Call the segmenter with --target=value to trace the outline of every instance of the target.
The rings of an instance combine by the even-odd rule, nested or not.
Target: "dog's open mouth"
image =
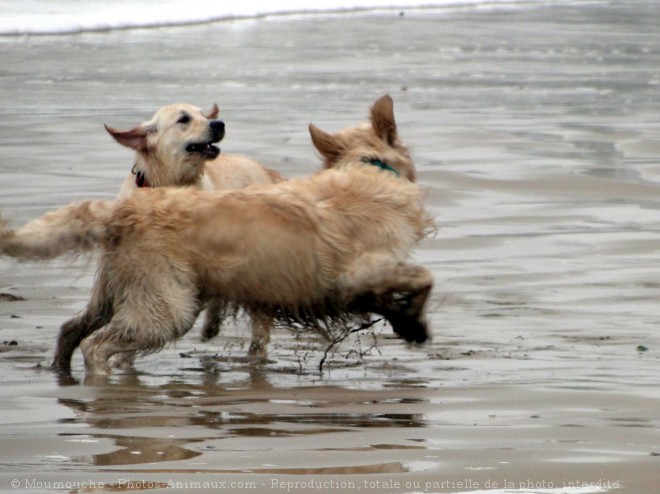
[[[186,146],[186,151],[191,154],[197,154],[205,158],[210,159],[215,159],[220,153],[220,148],[216,146],[210,142],[204,143],[191,143]]]

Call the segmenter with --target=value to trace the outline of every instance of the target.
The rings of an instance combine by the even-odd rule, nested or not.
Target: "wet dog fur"
[[[197,107],[184,103],[179,103],[161,107],[150,120],[127,131],[119,130],[106,125],[106,130],[119,143],[135,151],[135,164],[119,191],[119,198],[128,197],[137,187],[192,186],[200,190],[233,190],[253,185],[278,183],[285,179],[279,173],[244,155],[220,153],[214,158],[203,153],[190,153],[188,143],[197,141],[196,137],[203,129],[207,122],[218,118],[219,109],[216,103],[206,115]],[[218,335],[221,323],[229,308],[219,301],[211,300],[207,309],[201,339],[206,342]],[[265,359],[267,352],[265,346],[260,343],[262,333],[270,330],[259,327],[270,323],[265,319],[252,320],[253,337],[247,356],[255,360]],[[132,359],[116,359],[115,366],[130,367]],[[64,365],[57,351],[53,367],[60,368]]]
[[[391,98],[387,95],[374,103],[369,124],[331,134],[310,125],[311,140],[325,159],[326,168],[307,179],[296,179],[268,186],[221,192],[202,192],[189,188],[140,189],[125,199],[114,202],[100,200],[77,203],[45,215],[17,229],[0,228],[0,254],[24,260],[48,259],[63,255],[101,250],[100,265],[90,302],[77,318],[77,327],[83,329],[82,349],[88,374],[109,374],[111,356],[126,352],[153,353],[186,333],[209,298],[216,298],[241,307],[254,316],[318,325],[330,320],[375,313],[384,316],[398,335],[411,342],[423,342],[430,336],[424,308],[433,284],[430,271],[406,261],[411,250],[433,224],[423,207],[423,193],[413,181],[416,175],[410,155],[398,138]]]
[[[178,103],[162,107],[147,121],[128,130],[121,130],[105,125],[106,130],[118,143],[135,151],[135,160],[132,170],[122,185],[118,195],[119,199],[128,197],[136,190],[144,187],[189,186],[203,191],[236,189],[258,184],[270,184],[285,180],[278,173],[245,156],[233,154],[222,154],[214,144],[222,140],[225,134],[225,124],[218,120],[219,109],[215,104],[206,114],[192,104]],[[69,372],[73,353],[81,339],[82,329],[76,325],[79,319],[75,318],[63,324],[52,367],[61,372]],[[226,308],[223,304],[210,300],[202,334],[202,340],[209,340],[218,334],[221,320]],[[259,336],[264,330],[256,327],[254,340],[250,348],[250,356],[263,357],[265,350],[259,343]],[[125,368],[132,366],[133,359],[128,352],[114,359],[113,365]],[[252,322],[257,326],[269,322],[260,320]]]

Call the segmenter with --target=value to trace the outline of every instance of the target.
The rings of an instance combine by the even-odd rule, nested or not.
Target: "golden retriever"
[[[267,184],[276,183],[284,179],[278,173],[245,156],[221,154],[219,149],[213,145],[225,136],[225,124],[217,119],[219,111],[216,104],[206,115],[199,108],[183,103],[167,105],[158,110],[150,120],[129,130],[124,131],[105,125],[106,130],[118,143],[135,151],[135,163],[131,172],[120,189],[119,198],[125,198],[137,188],[148,187],[177,186],[193,186],[201,190],[232,190],[255,184]],[[206,142],[207,131],[210,125],[217,133],[218,141]]]
[[[144,187],[191,186],[201,190],[232,190],[256,184],[270,184],[285,180],[278,173],[247,157],[233,154],[220,154],[220,150],[214,144],[222,140],[225,134],[225,124],[217,119],[219,110],[215,103],[207,114],[191,104],[177,103],[160,108],[151,119],[129,130],[121,130],[105,125],[106,130],[118,143],[135,151],[134,166],[121,187],[118,195],[119,199],[127,197],[136,190]],[[73,352],[80,342],[81,328],[77,327],[78,317],[63,324],[52,367],[64,373],[69,372]],[[218,334],[221,320],[226,308],[220,303],[210,300],[203,330],[203,340],[211,339]],[[258,358],[266,352],[260,342],[260,335],[266,330],[259,326],[269,321],[258,320],[253,322],[254,336],[249,355]],[[130,367],[134,359],[127,352],[114,359],[113,365],[119,367]]]
[[[90,302],[77,319],[85,337],[81,345],[88,374],[110,374],[110,358],[123,352],[152,353],[188,332],[208,298],[217,298],[245,309],[249,314],[312,326],[373,313],[384,316],[398,335],[411,342],[424,342],[429,336],[425,307],[433,282],[429,269],[406,262],[411,250],[433,225],[423,206],[423,193],[413,181],[416,172],[407,149],[399,140],[390,96],[383,96],[372,105],[369,124],[331,134],[310,126],[313,142],[326,159],[326,168],[309,178],[286,181],[274,185],[221,192],[201,192],[193,189],[144,188],[117,202],[97,200],[73,204],[40,217],[17,229],[0,226],[0,253],[19,259],[48,259],[67,254],[101,251],[100,265]]]

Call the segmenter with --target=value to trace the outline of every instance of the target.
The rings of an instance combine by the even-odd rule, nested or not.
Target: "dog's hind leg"
[[[407,341],[421,343],[430,338],[426,316],[425,305],[432,288],[433,280],[430,271],[423,267],[404,263],[392,264],[386,263],[379,267],[373,263],[369,266],[369,272],[353,273],[358,276],[344,278],[345,287],[353,295],[351,305],[352,310],[372,312],[382,315],[390,322],[395,333],[402,337]]]
[[[107,291],[107,286],[101,276],[93,288],[92,297],[87,306],[82,312],[62,325],[59,335],[52,368],[59,373],[67,375],[71,373],[71,362],[74,351],[80,345],[83,340],[102,327],[111,320],[113,312],[112,304]]]
[[[139,345],[133,340],[120,337],[120,333],[124,333],[117,326],[111,323],[82,341],[80,345],[84,358],[86,373],[94,375],[108,375],[112,373],[113,362],[112,361],[113,357],[119,356],[124,352],[129,352],[134,355],[138,353]]]
[[[110,375],[113,367],[126,369],[131,367],[136,357],[159,351],[168,343],[183,335],[193,326],[195,317],[189,318],[191,319],[177,323],[173,320],[160,319],[156,324],[152,323],[148,326],[128,326],[122,318],[115,318],[112,322],[82,341],[80,346],[84,356],[85,366],[87,374]]]
[[[109,361],[109,365],[113,368],[127,370],[133,367],[135,361],[137,357],[138,352],[135,350],[131,351],[129,350],[114,354]]]
[[[200,311],[200,303],[194,281],[175,270],[158,269],[134,273],[143,283],[124,283],[121,299],[116,302],[115,313],[110,323],[87,338],[81,343],[87,374],[110,374],[113,365],[124,363],[123,367],[132,365],[134,357],[155,352],[184,335],[191,329]]]
[[[74,351],[81,343],[86,338],[105,325],[109,320],[108,313],[99,313],[85,309],[82,313],[62,325],[58,339],[54,360],[51,367],[60,374],[69,374],[71,371],[71,362]]]
[[[219,334],[221,324],[226,315],[227,309],[226,305],[222,300],[213,299],[208,305],[205,316],[204,324],[202,332],[202,341],[207,341],[212,339]]]

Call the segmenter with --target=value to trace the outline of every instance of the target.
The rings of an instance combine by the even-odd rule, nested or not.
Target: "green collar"
[[[400,175],[396,169],[382,161],[378,159],[368,159],[368,158],[364,160],[365,162],[384,170],[391,172],[396,176],[399,177]]]

